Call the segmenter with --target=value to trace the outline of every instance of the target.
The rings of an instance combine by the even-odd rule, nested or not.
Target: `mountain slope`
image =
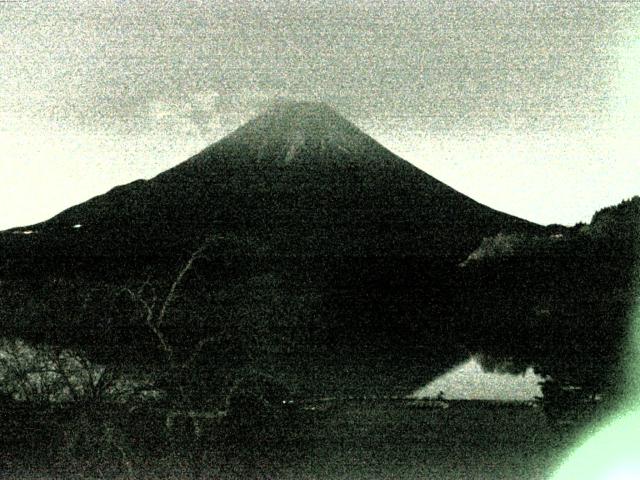
[[[485,237],[502,231],[533,230],[535,225],[486,208],[448,187],[385,149],[323,104],[287,103],[273,108],[185,162],[148,181],[139,181],[116,188],[106,194],[67,210],[46,222],[27,227],[37,233],[26,240],[32,243],[36,237],[64,237],[61,256],[136,256],[151,252],[174,252],[176,248],[193,248],[205,235],[234,233],[253,236],[268,253],[279,255],[406,255],[451,256],[460,260]]]

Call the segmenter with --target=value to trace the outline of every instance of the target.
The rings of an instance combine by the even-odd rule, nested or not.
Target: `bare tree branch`
[[[63,383],[67,388],[71,397],[74,401],[78,401],[78,394],[76,390],[77,386],[73,384],[67,370],[61,361],[62,351],[52,351],[51,360],[53,364],[53,373],[61,379]]]
[[[188,261],[180,271],[172,284],[158,315],[156,326],[160,327],[162,324],[166,315],[167,310],[175,298],[177,288],[182,282],[185,276],[192,268],[195,261],[203,257],[203,253],[208,246],[209,240],[207,240],[195,251],[194,251]]]
[[[150,302],[145,299],[143,295],[145,287],[149,285],[149,279],[135,292],[126,287],[120,290],[129,295],[133,302],[139,304],[144,310],[144,320],[146,324],[157,339],[163,352],[167,355],[169,359],[172,359],[174,353],[171,345],[165,337],[160,328],[160,322],[155,315],[155,306],[157,302],[157,297],[154,293]]]

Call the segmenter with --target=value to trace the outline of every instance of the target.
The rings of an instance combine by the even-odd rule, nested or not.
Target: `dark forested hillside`
[[[625,357],[628,353],[632,310],[637,297],[634,287],[638,281],[638,255],[640,244],[640,196],[614,206],[605,208],[595,213],[589,225],[580,224],[561,233],[543,236],[503,235],[485,240],[464,264],[468,316],[471,324],[465,329],[469,344],[492,355],[496,364],[507,363],[516,371],[534,364],[539,373],[566,384],[579,385],[591,392],[617,393],[624,385]]]

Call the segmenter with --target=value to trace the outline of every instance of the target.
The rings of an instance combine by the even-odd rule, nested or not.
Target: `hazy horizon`
[[[470,197],[493,208],[542,224],[588,222],[594,211],[639,193],[640,171],[638,165],[640,110],[640,26],[638,5],[633,2],[458,2],[304,2],[272,1],[249,5],[221,2],[158,3],[137,1],[47,2],[0,2],[0,50],[5,76],[0,91],[0,230],[39,222],[116,186],[140,178],[148,178],[177,164],[249,120],[277,98],[325,101],[393,152]]]

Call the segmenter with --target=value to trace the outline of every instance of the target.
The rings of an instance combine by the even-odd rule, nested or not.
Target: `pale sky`
[[[17,0],[0,4],[0,229],[38,222],[121,183],[152,176],[180,162],[245,122],[278,98],[324,100],[388,148],[467,195],[494,208],[538,222],[571,224],[589,219],[595,210],[640,193],[640,6],[636,1],[386,1],[215,1]]]

